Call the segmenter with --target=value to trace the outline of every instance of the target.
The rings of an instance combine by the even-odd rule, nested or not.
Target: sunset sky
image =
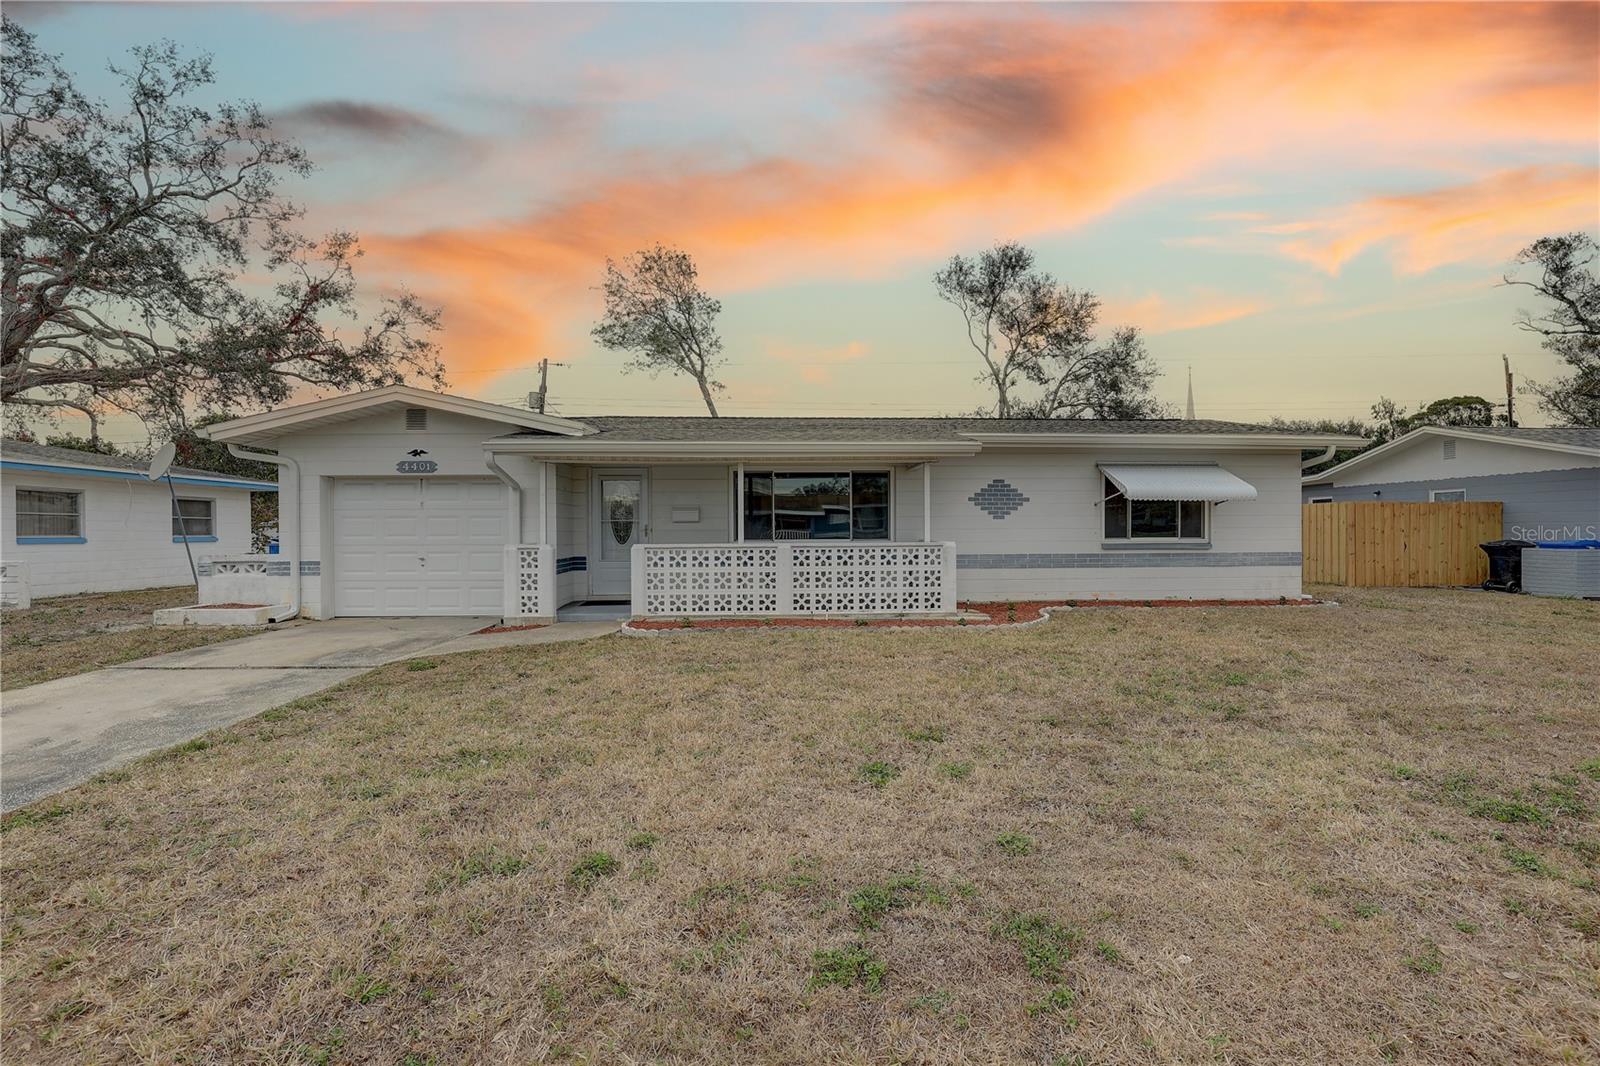
[[[291,188],[314,228],[353,227],[368,250],[358,273],[372,291],[403,284],[446,309],[442,344],[452,392],[509,403],[535,385],[530,364],[551,356],[553,409],[565,413],[703,413],[693,382],[621,374],[622,358],[591,343],[603,260],[660,240],[690,250],[724,309],[726,414],[935,414],[969,410],[985,400],[957,311],[936,298],[929,277],[948,255],[1021,239],[1058,278],[1103,296],[1106,325],[1138,324],[1165,373],[1159,395],[1179,403],[1192,364],[1199,415],[1235,419],[1361,415],[1381,393],[1407,405],[1455,393],[1501,394],[1500,353],[1526,378],[1549,377],[1555,364],[1513,321],[1533,295],[1496,286],[1509,258],[1532,237],[1598,225],[1600,206],[1600,5],[1455,5],[617,6],[363,4],[6,5],[96,93],[110,91],[103,64],[131,44],[165,37],[215,56],[220,96],[256,98],[307,148],[320,169]]]

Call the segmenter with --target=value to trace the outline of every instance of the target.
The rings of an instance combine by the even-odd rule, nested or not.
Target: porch
[[[533,516],[539,536],[506,547],[505,600],[508,618],[551,618],[577,604],[624,603],[636,618],[792,616],[827,617],[952,615],[956,610],[956,544],[932,539],[931,462],[842,460],[835,456],[779,464],[759,461],[715,464],[659,461],[634,465],[536,461],[541,506]],[[497,462],[513,467],[512,457],[496,456]]]

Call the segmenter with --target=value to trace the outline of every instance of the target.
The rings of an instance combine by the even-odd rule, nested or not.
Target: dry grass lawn
[[[602,1063],[1592,1063],[1600,1059],[1600,605],[1465,592],[1339,590],[1345,607],[1079,610],[1029,630],[703,632],[513,649],[394,665],[13,814],[4,834],[4,1057],[15,1062]]]
[[[12,689],[155,655],[232,639],[256,631],[248,628],[222,627],[155,627],[151,613],[160,608],[193,604],[196,591],[190,586],[76,595],[38,600],[27,610],[6,610],[0,618],[0,689]]]

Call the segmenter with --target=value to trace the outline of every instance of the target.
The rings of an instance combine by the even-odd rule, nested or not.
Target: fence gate
[[[1482,542],[1501,538],[1503,505],[1499,502],[1422,503],[1418,502],[1339,502],[1302,505],[1303,582],[1368,587],[1474,586],[1487,578],[1487,558],[1478,547]]]

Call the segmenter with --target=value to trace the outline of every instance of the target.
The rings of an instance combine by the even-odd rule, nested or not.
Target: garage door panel
[[[493,480],[392,478],[388,479],[337,479],[334,491],[334,611],[342,615],[497,615],[502,613],[502,583],[505,506],[504,489]]]

